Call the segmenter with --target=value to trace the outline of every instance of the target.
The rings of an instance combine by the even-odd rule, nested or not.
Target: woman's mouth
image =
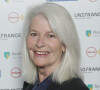
[[[51,52],[44,51],[34,51],[36,55],[47,55]]]

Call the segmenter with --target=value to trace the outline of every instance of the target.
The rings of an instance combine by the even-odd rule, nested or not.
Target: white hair
[[[66,49],[66,50],[63,55],[63,57],[60,64],[55,70],[53,73],[52,77],[52,81],[60,83],[60,84],[65,81],[69,79],[71,79],[76,77],[83,78],[81,77],[80,68],[80,48],[79,41],[77,33],[76,28],[72,19],[68,11],[63,7],[57,4],[51,3],[45,3],[40,5],[33,7],[35,8],[30,9],[28,13],[27,14],[25,22],[24,30],[24,34],[23,53],[23,76],[26,82],[34,84],[36,82],[37,76],[37,68],[30,58],[28,53],[26,41],[29,30],[29,26],[32,19],[33,18],[38,15],[41,15],[47,19],[49,23],[52,30],[61,42],[65,45]]]

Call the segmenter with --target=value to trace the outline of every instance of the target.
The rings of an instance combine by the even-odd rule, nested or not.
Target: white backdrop
[[[34,6],[37,4],[45,2],[50,2],[57,3],[65,7],[70,13],[76,25],[78,31],[79,39],[80,37],[81,49],[81,59],[82,61],[80,70],[81,70],[85,77],[85,82],[87,86],[88,86],[90,90],[100,90],[100,24],[100,0],[46,0],[48,1],[44,0],[0,0],[0,90],[22,90],[23,83],[21,65],[22,61],[21,56],[21,47],[22,29],[25,18],[25,14],[28,7],[30,6]]]

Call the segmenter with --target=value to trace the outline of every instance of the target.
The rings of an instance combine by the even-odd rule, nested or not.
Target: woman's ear
[[[66,47],[63,43],[62,45],[62,52],[63,54],[66,50]]]

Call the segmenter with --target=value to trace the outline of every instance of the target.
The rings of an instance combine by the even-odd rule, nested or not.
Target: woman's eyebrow
[[[34,29],[29,29],[29,32],[33,31],[36,32],[38,31]]]

